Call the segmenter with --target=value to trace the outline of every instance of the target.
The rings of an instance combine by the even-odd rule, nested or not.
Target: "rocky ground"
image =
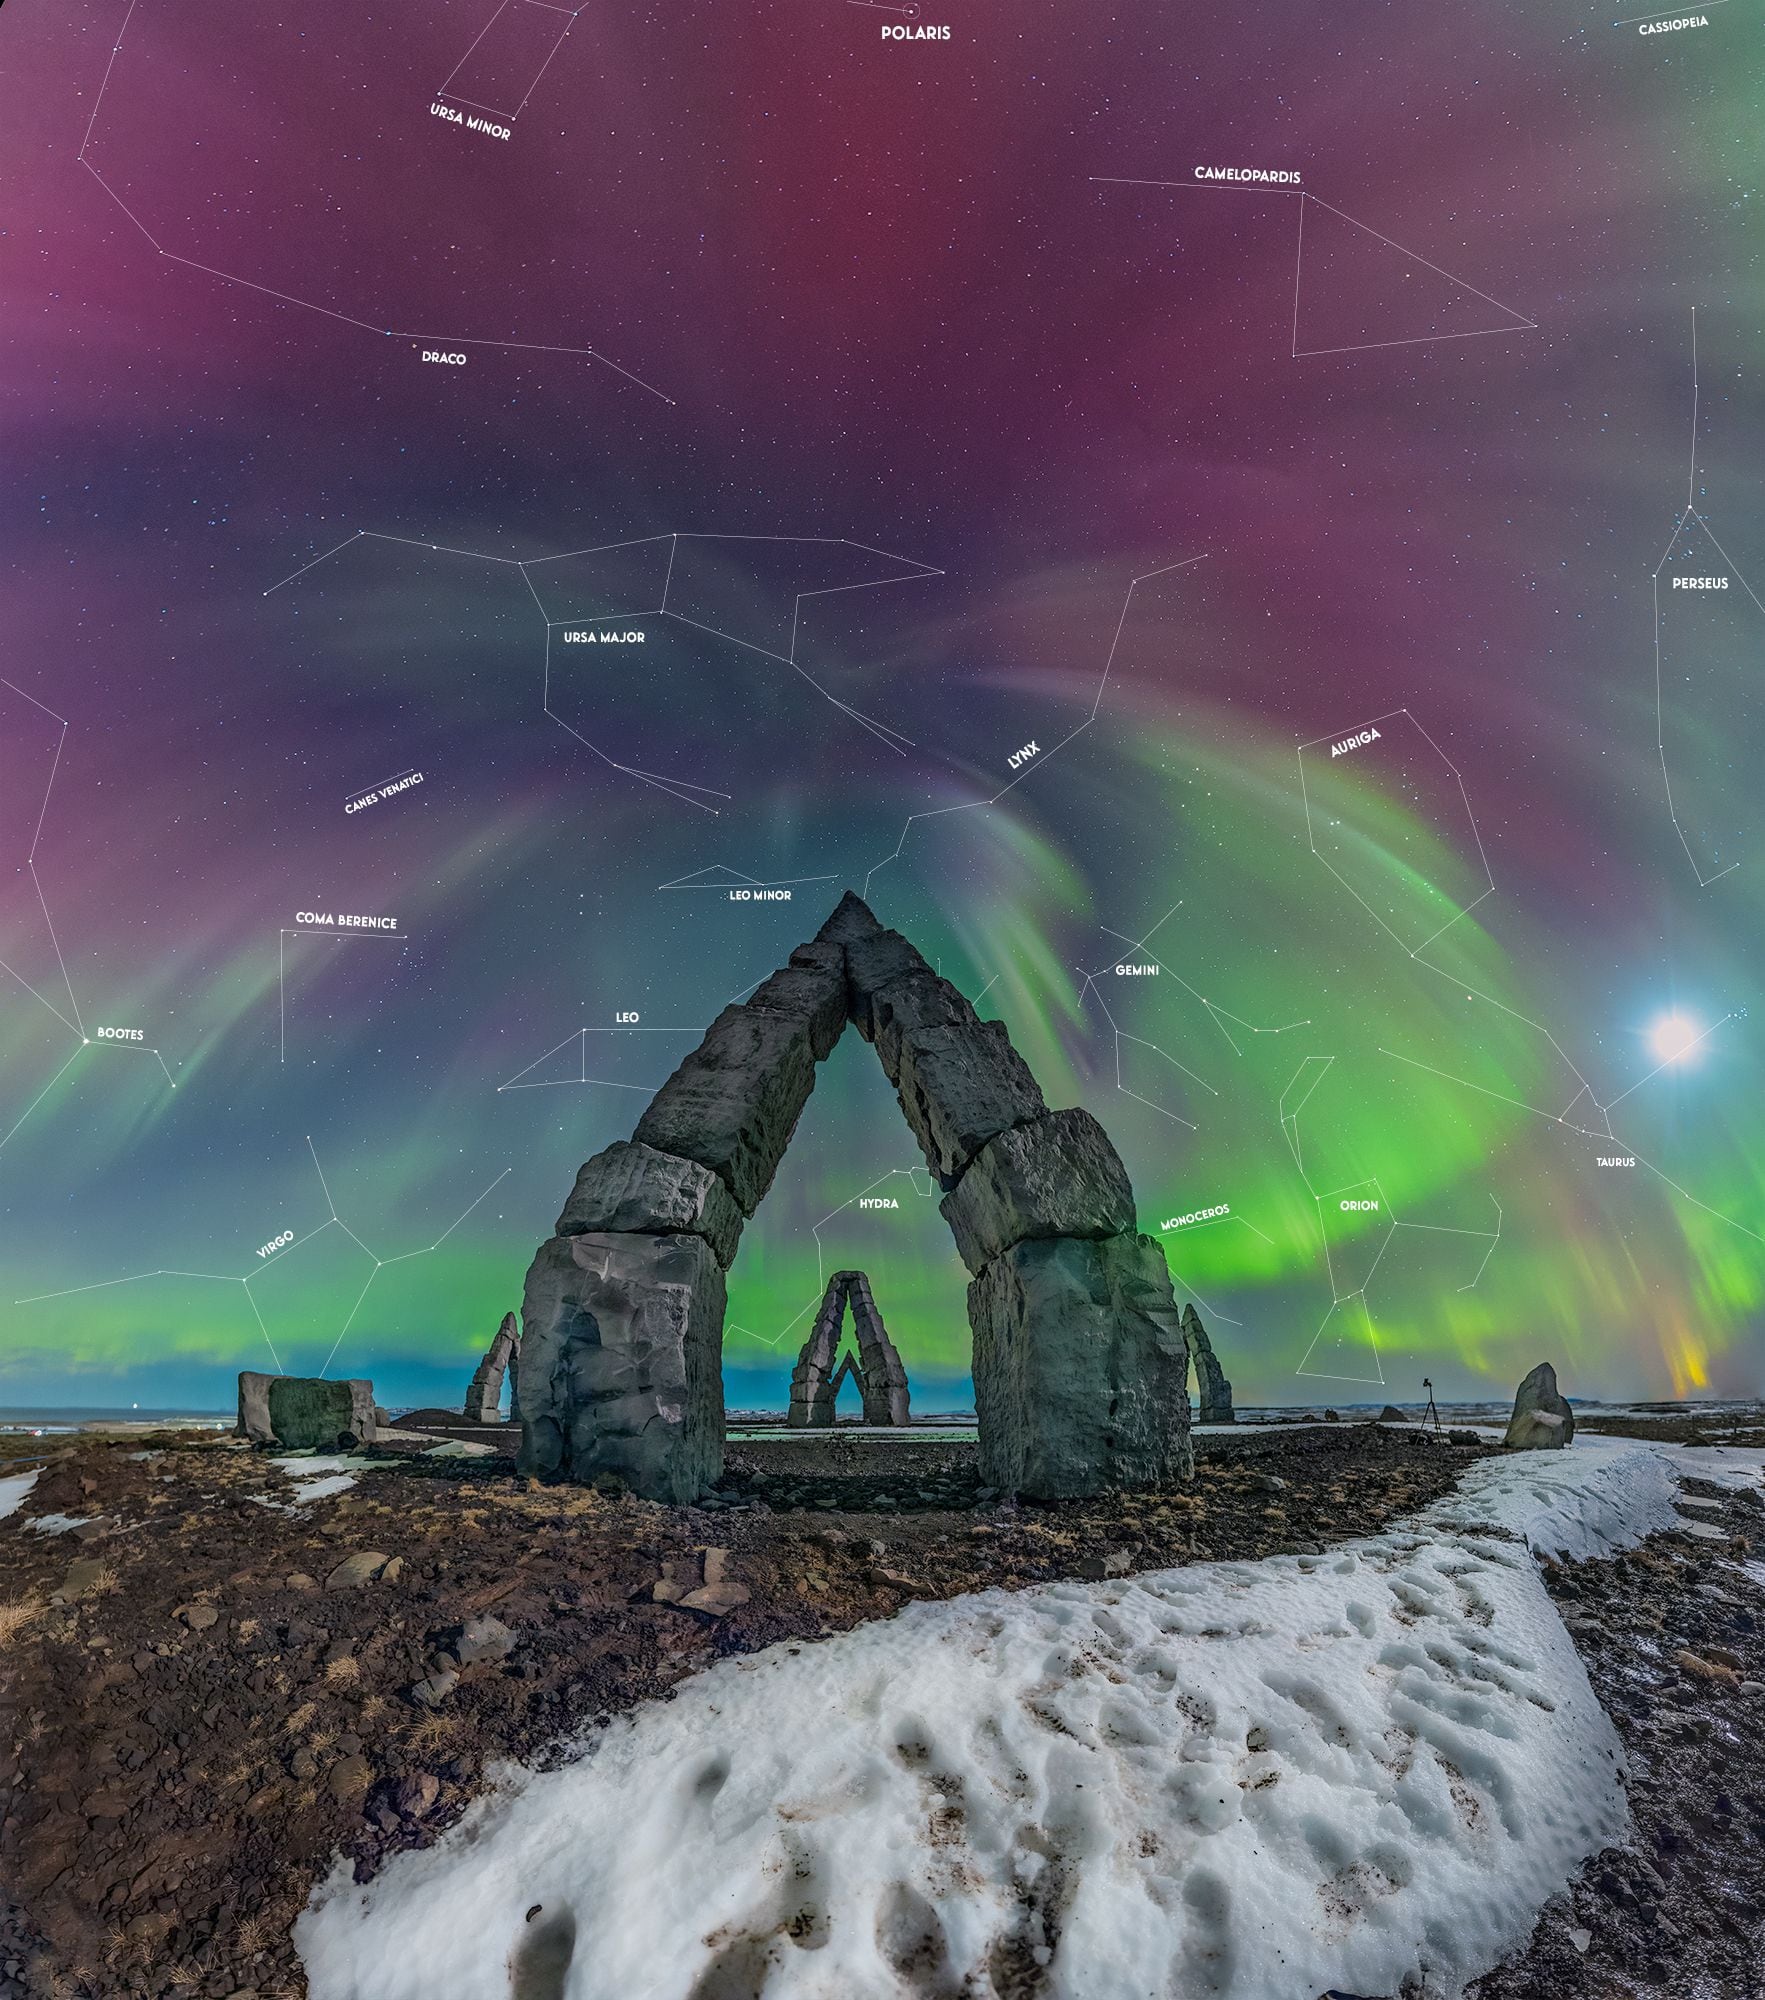
[[[1756,1489],[1738,1495],[1690,1476],[1683,1486],[1684,1530],[1660,1535],[1609,1561],[1545,1566],[1545,1578],[1581,1654],[1595,1692],[1615,1722],[1627,1753],[1636,1843],[1596,1856],[1570,1891],[1546,1905],[1527,1950],[1471,1989],[1478,2000],[1765,2000],[1765,1566],[1750,1551],[1765,1550],[1765,1511]],[[1651,1434],[1626,1422],[1625,1434]],[[1663,1420],[1678,1432],[1686,1419]]]
[[[1205,1439],[1192,1490],[1048,1508],[1006,1505],[980,1487],[972,1444],[768,1439],[733,1448],[722,1493],[710,1506],[677,1510],[574,1488],[532,1488],[499,1459],[388,1459],[339,1495],[296,1504],[288,1476],[250,1448],[185,1433],[58,1445],[20,1511],[0,1525],[0,1770],[0,2000],[32,1996],[276,1996],[304,1991],[287,1930],[339,1848],[367,1875],[392,1851],[433,1840],[482,1788],[487,1759],[534,1756],[725,1655],[842,1629],[918,1598],[1309,1547],[1373,1531],[1444,1492],[1470,1454],[1391,1427]],[[49,1534],[32,1523],[57,1515],[86,1525]]]

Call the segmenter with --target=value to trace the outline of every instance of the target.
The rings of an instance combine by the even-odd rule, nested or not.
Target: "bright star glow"
[[[1656,1057],[1663,1063],[1677,1063],[1687,1058],[1701,1038],[1702,1031],[1698,1023],[1689,1016],[1675,1012],[1658,1017],[1649,1030],[1650,1043]]]

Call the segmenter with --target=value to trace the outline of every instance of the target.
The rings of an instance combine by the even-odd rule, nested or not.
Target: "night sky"
[[[1748,0],[1658,36],[1583,4],[1198,9],[926,0],[917,15],[829,0],[552,11],[525,0],[274,7],[257,0],[14,5],[0,15],[4,477],[0,481],[0,1401],[227,1405],[239,1367],[370,1374],[386,1402],[455,1401],[586,1156],[621,1135],[700,1032],[856,889],[1010,1031],[1050,1098],[1099,1115],[1244,1401],[1498,1393],[1547,1356],[1572,1394],[1757,1393],[1765,1293],[1761,713],[1760,24]],[[778,1404],[824,1272],[867,1269],[925,1408],[968,1399],[964,1275],[873,1053],[847,1035],[730,1275],[729,1400]],[[434,113],[447,79],[505,127],[506,139]],[[300,913],[396,918],[397,930],[301,936]],[[1301,190],[1196,180],[1197,165],[1299,173]],[[789,903],[730,900],[743,882],[791,885]],[[884,27],[938,22],[948,41],[886,41]]]

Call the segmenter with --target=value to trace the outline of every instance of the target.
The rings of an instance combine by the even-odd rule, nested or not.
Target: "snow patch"
[[[18,1510],[39,1475],[40,1468],[28,1472],[0,1477],[0,1519],[7,1518]]]
[[[91,1517],[73,1517],[58,1513],[50,1513],[33,1518],[30,1524],[35,1531],[41,1534],[57,1535],[68,1532],[88,1524]]]
[[[743,1992],[778,2000],[873,2000],[1009,1992],[1053,2000],[1257,2000],[1339,1989],[1449,1996],[1528,1937],[1540,1904],[1627,1827],[1619,1744],[1521,1541],[1551,1552],[1601,1554],[1675,1522],[1673,1473],[1659,1446],[1592,1438],[1568,1451],[1479,1462],[1458,1493],[1402,1527],[1328,1552],[912,1605],[892,1620],[719,1665],[600,1733],[564,1770],[516,1770],[433,1849],[401,1854],[365,1887],[340,1863],[295,1929],[313,2000],[489,2000],[540,1989],[563,2000]]]
[[[294,1499],[295,1505],[302,1505],[337,1494],[353,1486],[359,1473],[377,1468],[383,1462],[340,1455],[302,1455],[271,1459],[270,1463],[283,1470],[296,1485]]]

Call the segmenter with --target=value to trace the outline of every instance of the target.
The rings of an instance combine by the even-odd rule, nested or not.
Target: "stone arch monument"
[[[814,938],[740,1004],[727,1007],[651,1102],[629,1141],[617,1141],[583,1166],[551,1238],[540,1247],[526,1277],[518,1391],[524,1472],[586,1480],[610,1474],[644,1497],[682,1504],[704,1493],[721,1474],[723,1435],[721,1353],[726,1277],[744,1227],[768,1189],[824,1060],[851,1023],[875,1048],[930,1170],[945,1191],[940,1207],[971,1276],[968,1299],[982,1474],[997,1489],[1047,1499],[1161,1484],[1189,1475],[1187,1348],[1160,1245],[1137,1232],[1134,1200],[1124,1167],[1100,1124],[1081,1108],[1051,1112],[1001,1022],[985,1022],[904,936],[884,929],[863,902],[849,892]]]
[[[910,1393],[904,1366],[884,1326],[865,1273],[847,1270],[834,1273],[793,1372],[787,1423],[792,1428],[833,1426],[839,1389],[848,1372],[857,1380],[866,1425],[901,1426],[910,1422]],[[849,1303],[858,1342],[858,1361],[848,1352],[835,1369],[845,1314]]]

